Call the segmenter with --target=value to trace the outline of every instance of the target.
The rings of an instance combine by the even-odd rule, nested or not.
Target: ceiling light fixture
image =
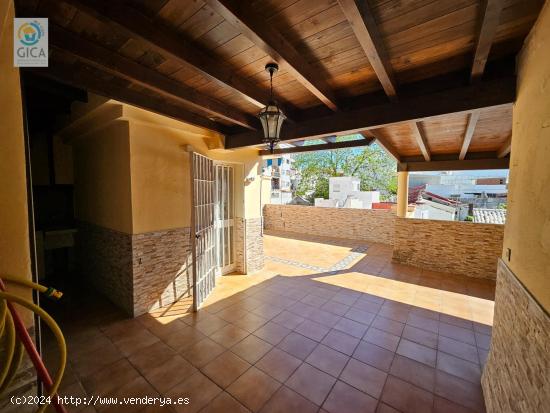
[[[270,74],[270,98],[267,106],[262,109],[258,115],[262,125],[264,134],[264,142],[268,147],[269,151],[273,153],[275,147],[280,140],[280,133],[283,122],[286,117],[273,98],[273,76],[278,70],[278,65],[275,63],[267,63],[264,69]]]

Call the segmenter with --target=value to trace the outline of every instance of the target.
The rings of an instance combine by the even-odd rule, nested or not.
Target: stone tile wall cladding
[[[378,242],[393,245],[394,224],[396,217],[392,211],[343,208],[328,208],[286,205],[264,205],[264,227],[269,230],[277,230],[323,236]]]
[[[170,304],[181,298],[192,296],[193,279],[192,270],[192,255],[190,239],[190,228],[173,229],[132,235],[133,290],[134,315],[142,314],[154,309]]]
[[[482,385],[488,413],[513,412],[539,412],[548,411],[550,404],[550,316],[533,298],[503,261],[499,259],[494,318],[490,353],[482,377]]]
[[[82,272],[95,288],[130,315],[135,316],[165,305],[192,294],[192,284],[190,228],[184,228],[131,235],[87,223],[81,222],[77,236],[77,249]]]
[[[405,218],[397,218],[395,224],[393,256],[394,261],[401,263],[434,270],[480,278],[496,279],[497,259],[502,253],[502,248],[504,225],[482,224],[477,224],[466,222],[429,220]]]
[[[246,274],[252,274],[262,269],[264,265],[264,259],[262,218],[245,219],[245,240],[246,262]]]

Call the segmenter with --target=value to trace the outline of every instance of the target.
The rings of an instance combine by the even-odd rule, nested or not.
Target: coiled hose
[[[0,353],[0,397],[7,388],[16,374],[26,348],[48,393],[44,395],[50,398],[58,411],[66,410],[58,403],[56,395],[63,376],[66,364],[67,354],[65,339],[57,323],[48,313],[31,301],[7,292],[2,280],[21,286],[33,289],[55,300],[61,298],[62,293],[52,288],[3,274],[0,278],[0,349],[3,349]],[[49,327],[56,339],[60,354],[60,360],[57,372],[52,381],[39,356],[12,303],[16,303],[30,310],[39,316]],[[36,412],[41,413],[47,408],[48,404],[42,404]]]

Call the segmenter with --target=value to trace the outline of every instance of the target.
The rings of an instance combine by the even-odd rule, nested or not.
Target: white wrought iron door
[[[193,271],[194,277],[194,310],[197,311],[215,286],[216,258],[216,241],[214,227],[214,166],[212,160],[192,151],[192,231],[192,235]]]
[[[215,191],[216,195],[215,214],[215,221],[217,260],[217,266],[220,274],[224,274],[233,271],[235,267],[235,259],[234,238],[235,234],[234,225],[234,170],[233,166],[222,164],[215,164]]]

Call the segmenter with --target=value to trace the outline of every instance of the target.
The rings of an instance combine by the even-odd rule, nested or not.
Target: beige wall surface
[[[0,275],[7,274],[26,279],[31,279],[31,272],[26,184],[25,153],[21,94],[18,69],[13,67],[13,19],[14,13],[12,1],[2,1],[0,8],[0,76],[2,87],[0,94],[0,125],[2,125],[2,133],[0,153],[0,186],[2,190],[0,201]],[[30,299],[30,292],[12,288],[11,290]],[[25,320],[29,326],[33,322],[29,314],[25,314]]]
[[[550,311],[550,114],[550,55],[549,51],[550,37],[550,6],[547,2],[527,40],[519,59],[518,86],[517,98],[513,112],[513,126],[507,220],[504,239],[503,259],[525,286],[546,309]],[[507,260],[507,249],[511,249],[511,261]]]
[[[75,215],[77,219],[118,231],[131,234],[133,230],[132,219],[130,173],[130,152],[128,123],[124,121],[114,121],[102,128],[91,132],[85,136],[75,138],[72,143],[73,147],[75,193]]]

